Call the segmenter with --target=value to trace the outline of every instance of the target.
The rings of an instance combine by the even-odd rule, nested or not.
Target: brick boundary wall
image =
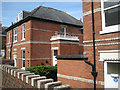
[[[59,81],[54,82],[53,79],[48,79],[44,76],[36,75],[33,73],[29,73],[31,72],[20,69],[17,68],[9,65],[0,65],[0,69],[2,70],[2,88],[31,88],[31,89],[35,88],[39,88],[43,90],[45,89],[46,90],[52,90],[50,89],[54,90],[58,90],[65,89],[69,90],[73,87],[70,85],[62,85],[62,83],[63,82]]]

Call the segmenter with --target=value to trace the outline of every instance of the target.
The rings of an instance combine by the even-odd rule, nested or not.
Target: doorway
[[[114,61],[105,61],[104,64],[104,72],[105,84],[105,88],[118,88],[119,77],[120,73],[120,62]]]
[[[53,65],[54,67],[57,63],[57,59],[56,57],[58,54],[58,49],[54,49],[52,50],[53,54]]]

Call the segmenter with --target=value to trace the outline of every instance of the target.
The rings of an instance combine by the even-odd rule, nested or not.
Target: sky
[[[36,8],[40,6],[44,6],[49,7],[63,11],[67,12],[67,13],[76,18],[80,20],[81,17],[81,19],[83,18],[82,14],[83,16],[82,11],[82,2],[2,2],[2,23],[1,21],[2,25],[2,26],[6,26],[9,27],[13,21],[14,23],[16,18],[16,17],[21,10],[30,11],[31,11]]]

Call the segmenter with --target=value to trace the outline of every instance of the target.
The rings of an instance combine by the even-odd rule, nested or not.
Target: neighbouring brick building
[[[6,58],[9,59],[13,59],[15,64],[14,66],[21,68],[25,68],[34,66],[39,65],[53,65],[57,64],[56,58],[55,57],[57,54],[60,55],[76,54],[79,55],[83,53],[82,38],[83,40],[82,27],[82,22],[79,21],[73,17],[62,11],[61,11],[51,8],[41,6],[37,8],[30,12],[24,11],[22,11],[19,13],[15,23],[6,29],[7,33],[7,40],[6,44],[7,48],[7,53]]]
[[[120,50],[119,46],[120,42],[120,27],[119,29],[120,23],[120,7],[119,0],[117,0],[113,2],[108,2],[111,0],[100,0],[100,2],[94,2],[94,10],[95,36],[96,63],[96,69],[98,73],[97,78],[97,83],[96,81],[97,87],[98,88],[118,88],[120,84],[118,79],[120,78]],[[86,64],[85,62],[80,60],[81,59],[80,55],[79,58],[77,55],[76,60],[70,60],[70,58],[68,57],[73,57],[74,59],[74,56],[68,56],[65,59],[65,56],[63,56],[61,61],[61,59],[58,60],[58,80],[64,81],[63,82],[64,84],[68,84],[72,85],[73,88],[93,88],[93,77],[91,74],[92,69],[90,65]],[[84,52],[87,52],[86,56],[91,63],[93,63],[94,59],[93,52],[93,45],[92,22],[91,4],[92,3],[85,0],[83,0],[83,40]]]
[[[2,27],[2,24],[0,22],[0,52],[2,55],[2,57],[5,57],[6,45],[6,31],[4,30],[8,27]]]

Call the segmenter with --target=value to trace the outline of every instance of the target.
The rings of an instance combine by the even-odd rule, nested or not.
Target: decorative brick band
[[[28,44],[51,44],[49,45],[54,44],[61,44],[59,43],[66,44],[77,44],[82,46],[82,44],[75,42],[71,42],[59,41],[61,42],[58,41],[54,42],[50,42],[38,41],[26,41],[26,42],[15,44],[12,45],[14,46],[16,46]],[[9,45],[6,47],[10,47],[11,45]]]
[[[94,81],[90,79],[88,79],[77,77],[65,75],[59,74],[57,74],[57,76],[63,78],[70,79],[74,80],[79,81],[90,83],[94,83]],[[102,81],[96,81],[96,84],[100,85],[104,85],[104,82]]]
[[[119,45],[120,43],[120,42],[116,42],[112,43],[107,43],[99,44],[95,44],[95,46],[102,46],[115,45]],[[86,47],[90,47],[94,45],[92,44],[83,45]]]
[[[17,68],[9,65],[0,65],[0,69],[1,68],[3,73],[6,74],[5,76],[9,75],[8,76],[10,77],[5,77],[7,78],[3,80],[8,87],[15,88],[19,88],[24,87],[24,88],[28,87],[33,88],[43,88],[47,89],[51,88],[54,89],[54,87],[59,86],[59,88],[54,90],[57,90],[67,88],[68,88],[68,85],[64,85],[64,86],[63,88],[62,82],[58,81],[59,82],[53,82],[53,79],[46,79],[46,77],[44,76],[36,75],[33,73],[29,73],[31,72],[20,69]],[[6,81],[6,80],[9,79],[8,81],[8,85]],[[13,85],[11,81],[15,82],[13,83]],[[71,88],[70,86],[72,85],[69,85],[70,89]],[[12,86],[10,85],[11,83],[12,85]],[[48,88],[45,88],[46,87]]]
[[[26,58],[28,59],[24,59],[27,60],[49,60],[53,58]],[[18,58],[18,60],[22,60],[22,58]]]
[[[120,37],[117,37],[113,38],[101,39],[95,40],[95,42],[97,42],[108,41],[119,40],[120,38]],[[83,41],[83,43],[92,43],[93,41],[94,40],[91,40],[87,41]]]
[[[86,16],[92,14],[92,13],[91,9],[90,11],[85,12],[84,11],[83,16]],[[101,10],[101,8],[96,8],[98,9],[94,9],[94,13],[102,11]]]

